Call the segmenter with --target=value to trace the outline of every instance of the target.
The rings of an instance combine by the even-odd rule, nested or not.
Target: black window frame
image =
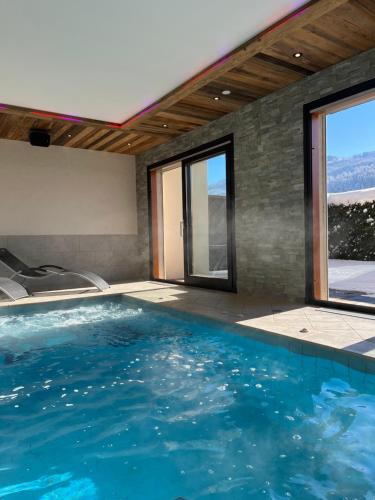
[[[215,140],[154,163],[147,167],[148,218],[149,244],[149,276],[152,281],[198,287],[232,292],[237,293],[236,253],[235,236],[235,198],[234,175],[234,142],[233,133]],[[210,278],[203,278],[190,279],[183,283],[181,281],[169,280],[153,277],[152,229],[151,174],[153,170],[158,169],[181,160],[183,184],[182,188],[184,219],[186,223],[189,219],[189,214],[186,212],[187,208],[187,192],[188,186],[186,180],[186,176],[187,162],[197,161],[217,154],[221,152],[226,152],[226,177],[227,199],[227,217],[228,245],[227,249],[228,261],[228,279]],[[185,277],[190,266],[189,257],[189,235],[190,231],[185,228],[184,235],[184,259]]]

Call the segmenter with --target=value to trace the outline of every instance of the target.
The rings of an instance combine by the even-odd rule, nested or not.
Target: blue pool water
[[[254,331],[251,339],[240,335],[243,330],[124,298],[108,298],[3,309],[0,315],[0,498],[29,499],[127,499],[131,500],[218,499],[375,499],[375,376],[325,356],[301,353],[302,344],[296,342],[283,345],[262,342]]]

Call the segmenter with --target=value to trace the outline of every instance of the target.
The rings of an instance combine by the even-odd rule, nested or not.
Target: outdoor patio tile
[[[375,332],[371,330],[363,330],[360,328],[353,328],[354,332],[361,338],[364,340],[372,341],[375,342]]]

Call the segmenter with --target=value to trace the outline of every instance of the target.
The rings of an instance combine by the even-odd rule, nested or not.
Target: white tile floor
[[[287,337],[296,338],[313,343],[360,354],[375,359],[375,315],[368,315],[330,309],[320,308],[298,304],[282,304],[270,300],[266,301],[257,298],[222,292],[147,281],[116,284],[102,294],[94,291],[85,289],[38,293],[32,297],[13,302],[1,298],[0,306],[25,304],[104,295],[121,294],[181,310],[204,315],[225,321],[259,329],[265,332],[272,332]]]

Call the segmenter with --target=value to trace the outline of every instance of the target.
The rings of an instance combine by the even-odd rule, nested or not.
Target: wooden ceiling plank
[[[113,134],[112,139],[108,142],[98,148],[98,150],[103,151],[109,151],[110,147],[114,145],[115,144],[129,142],[129,141],[128,137],[132,135],[128,133],[122,133],[118,135]]]
[[[194,129],[197,125],[189,123],[183,122],[179,122],[175,120],[166,120],[156,115],[153,118],[148,120],[148,124],[158,127],[164,127],[165,124],[167,129],[175,132],[180,135],[190,130]]]
[[[177,112],[177,113],[181,112],[193,117],[207,119],[208,121],[212,121],[216,119],[221,117],[223,114],[216,109],[212,109],[210,110],[201,108],[197,106],[193,106],[188,104],[184,104],[182,100],[179,103],[172,106],[168,111]]]
[[[341,60],[351,57],[353,54],[353,49],[347,44],[340,43],[339,39],[334,41],[328,37],[323,37],[307,27],[296,34],[295,32],[290,39],[290,42],[300,47],[303,54],[310,54],[314,57],[323,59],[326,63],[333,64]]]
[[[251,85],[243,82],[238,81],[236,77],[229,73],[221,77],[217,80],[223,85],[223,88],[229,88],[240,91],[245,92],[251,97],[255,100],[266,95],[271,92],[263,87]],[[277,89],[276,84],[273,90]]]
[[[180,112],[163,111],[161,112],[156,114],[155,116],[159,116],[163,119],[167,120],[175,120],[176,122],[187,123],[198,126],[207,124],[210,120],[204,118],[200,118],[192,116],[189,116],[188,114]]]
[[[244,105],[248,104],[249,101],[242,100],[240,101],[232,99],[221,99],[217,101],[214,101],[212,95],[199,90],[184,99],[185,103],[197,104],[203,108],[205,107],[209,109],[214,105],[215,109],[219,112],[226,114],[235,110]]]
[[[375,18],[375,4],[373,0],[351,0],[351,4],[362,11],[366,16],[368,16],[373,19]]]
[[[65,146],[68,147],[75,147],[82,141],[88,137],[92,132],[96,130],[96,128],[94,127],[88,127],[84,126],[86,127],[81,127],[81,130],[76,132],[66,143]]]
[[[248,89],[239,89],[232,87],[227,89],[231,92],[230,97],[236,101],[234,102],[242,101],[245,105],[249,103],[254,101],[255,99],[251,93],[249,93]],[[216,95],[221,95],[223,89],[223,85],[219,79],[217,82],[212,82],[201,90],[206,91]]]
[[[270,56],[281,60],[288,61],[290,60],[290,51],[295,50],[295,45],[283,42],[279,42],[279,43],[270,48],[265,51],[266,55],[270,55]],[[326,61],[318,60],[312,58],[310,53],[307,53],[302,47],[297,50],[303,53],[303,57],[299,58],[299,63],[302,67],[311,71],[314,73],[326,67],[327,65]]]
[[[131,151],[131,154],[135,154],[136,155],[141,154],[146,151],[150,149],[152,149],[158,146],[167,142],[169,141],[164,137],[155,137],[144,143],[134,147]]]
[[[259,53],[254,56],[255,59],[258,59],[265,63],[270,67],[275,68],[275,67],[283,72],[285,76],[291,72],[292,74],[296,74],[300,76],[311,76],[314,72],[308,69],[302,67],[294,63],[282,60],[276,58],[263,53]]]
[[[12,117],[8,115],[2,113],[1,116],[2,117],[0,125],[0,137],[2,138],[6,138],[8,128],[12,119]]]
[[[216,90],[211,90],[209,85],[205,87],[194,93],[194,96],[198,96],[211,104],[214,102],[214,106],[217,107],[217,105],[227,105],[231,107],[236,108],[243,106],[249,103],[252,97],[247,98],[245,97],[239,98],[232,94],[227,96],[218,94]],[[214,97],[220,97],[219,101],[215,101]]]
[[[75,140],[74,143],[69,147],[72,147],[80,149],[84,148],[84,144],[88,143],[89,141],[93,139],[94,135],[96,138],[99,130],[95,127],[82,127],[85,131],[85,133],[81,136],[77,142]],[[106,129],[102,129],[103,134],[104,134],[104,130],[109,131]],[[71,139],[74,140],[77,135]]]
[[[131,133],[126,134],[121,137],[117,139],[115,139],[113,143],[106,146],[106,151],[109,152],[116,152],[119,148],[125,146],[123,145],[127,145],[137,138],[139,135],[133,132],[129,132]]]
[[[90,149],[95,150],[102,150],[104,146],[108,143],[109,143],[114,139],[123,134],[123,132],[119,130],[115,131],[111,131],[102,138],[101,140],[90,146]]]
[[[227,73],[223,78],[227,80],[232,80],[237,83],[247,88],[250,95],[264,95],[264,93],[271,92],[279,88],[283,85],[283,82],[279,80],[272,80],[265,75],[258,74],[257,76],[253,76],[249,73],[239,68]]]
[[[332,31],[324,30],[323,30],[321,26],[314,25],[310,25],[305,28],[311,33],[313,33],[334,43],[341,46],[342,47],[347,49],[348,53],[349,54],[353,54],[353,50],[355,50],[355,47],[342,38],[332,33]]]
[[[6,116],[8,117],[4,118],[1,124],[0,131],[0,137],[7,139],[10,131],[15,125],[15,121],[13,117],[11,116]]]
[[[115,151],[116,153],[125,154],[134,154],[134,151],[136,147],[154,138],[154,137],[147,135],[143,135],[132,141],[130,146],[127,145],[127,144]],[[166,138],[166,143],[168,140],[168,138]]]
[[[302,75],[301,72],[295,72],[283,67],[283,60],[280,65],[276,66],[276,60],[279,61],[279,59],[273,58],[273,64],[254,58],[240,68],[229,73],[229,75],[240,70],[245,83],[245,76],[249,79],[248,83],[255,89],[262,89],[265,87],[269,88],[270,93],[275,89],[292,84],[307,75]],[[269,56],[264,54],[265,58]]]
[[[62,137],[65,133],[66,134],[69,129],[71,125],[69,124],[65,124],[61,125],[60,123],[57,123],[52,131],[51,136],[51,142],[54,146],[56,140],[57,142],[61,136]]]
[[[338,13],[339,18],[332,15],[323,16],[316,25],[320,29],[334,36],[338,39],[342,39],[346,45],[349,45],[356,49],[363,51],[368,50],[373,44],[373,39],[372,41],[365,37],[359,28],[353,30],[353,26],[340,16],[342,15]]]
[[[70,126],[66,133],[60,136],[59,139],[54,141],[54,145],[63,146],[67,145],[67,143],[81,131],[81,127],[76,125],[72,125],[74,126]]]
[[[132,127],[132,130],[134,130],[139,132],[143,132],[152,136],[162,136],[171,137],[175,136],[180,135],[179,132],[177,132],[168,128],[163,128],[162,126],[158,127],[151,125],[146,122],[145,123]]]
[[[368,5],[365,9],[360,3],[350,1],[340,9],[340,14],[346,22],[352,25],[352,29],[356,32],[358,32],[367,39],[374,40],[375,35],[374,30],[374,22],[375,16],[373,10],[372,12]]]
[[[81,147],[86,148],[84,149],[89,149],[94,145],[99,142],[102,138],[108,136],[111,132],[110,130],[106,129],[101,129],[97,131],[90,137],[91,138],[85,140],[82,144]]]
[[[29,141],[29,137],[30,129],[34,128],[38,128],[39,124],[30,119],[26,117],[20,119],[22,120],[14,119],[14,127],[8,137],[13,140]]]

